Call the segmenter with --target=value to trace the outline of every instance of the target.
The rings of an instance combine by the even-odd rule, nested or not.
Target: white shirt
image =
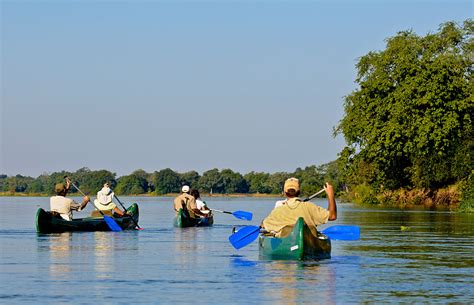
[[[273,208],[276,208],[280,206],[283,206],[284,204],[287,200],[286,199],[284,200],[280,200],[275,203],[275,207]]]
[[[206,207],[206,203],[200,199],[196,199],[196,204],[198,209],[201,210],[205,207]]]
[[[66,220],[72,220],[72,210],[74,210],[81,211],[80,206],[81,208],[81,204],[76,203],[75,201],[69,198],[67,198],[63,196],[52,196],[50,199],[50,207],[51,211],[54,211],[60,214],[61,217]]]

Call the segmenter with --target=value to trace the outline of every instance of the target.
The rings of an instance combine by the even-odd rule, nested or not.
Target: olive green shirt
[[[329,211],[310,202],[304,202],[299,198],[292,198],[287,200],[284,204],[272,210],[272,211],[263,221],[263,227],[267,230],[276,232],[276,237],[281,237],[281,232],[284,227],[289,226],[294,226],[298,219],[298,218],[303,217],[305,222],[316,237],[317,233],[317,226],[328,222],[329,215]]]

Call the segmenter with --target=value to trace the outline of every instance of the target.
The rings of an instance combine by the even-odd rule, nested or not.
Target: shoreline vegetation
[[[375,192],[370,186],[364,185],[358,185],[351,191],[338,192],[337,195],[338,204],[353,203],[364,207],[377,208],[389,208],[405,210],[426,210],[447,211],[470,212],[474,212],[474,202],[472,194],[473,185],[470,180],[471,185],[467,182],[436,190],[422,189],[407,189],[389,190],[379,193]],[[241,198],[245,197],[258,198],[280,199],[285,197],[283,194],[241,193],[219,194],[221,193],[202,193],[202,198]],[[0,197],[49,197],[54,194],[49,193],[30,193],[10,191],[0,192]],[[173,198],[179,195],[179,193],[156,194],[152,192],[137,194],[120,194],[120,196],[133,197],[144,197]],[[71,196],[82,196],[77,193],[72,193]],[[322,194],[320,198],[326,198]],[[89,194],[91,197],[95,194]],[[307,197],[302,195],[302,198]]]

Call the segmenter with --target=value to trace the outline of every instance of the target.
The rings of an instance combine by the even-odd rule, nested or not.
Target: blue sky
[[[384,49],[386,39],[399,31],[411,29],[421,35],[436,31],[441,23],[448,21],[461,22],[473,16],[473,1],[122,1],[6,1],[1,2],[1,173],[37,176],[43,173],[64,170],[74,171],[85,166],[93,170],[107,169],[121,176],[140,168],[150,172],[168,167],[180,172],[230,168],[243,174],[253,170],[269,172],[292,171],[299,167],[322,164],[336,159],[344,144],[343,137],[332,137],[332,130],[343,116],[343,97],[355,90],[356,60],[370,51]]]

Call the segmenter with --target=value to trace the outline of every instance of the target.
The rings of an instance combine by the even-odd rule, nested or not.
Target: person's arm
[[[116,206],[114,209],[114,212],[118,214],[118,215],[122,217],[126,215],[127,214],[126,211],[123,211]]]
[[[90,201],[90,200],[89,196],[84,196],[83,199],[83,201],[79,209],[79,211],[80,211],[85,208],[85,207]]]
[[[81,204],[75,202],[74,200],[70,199],[70,205],[69,205],[71,210],[80,211],[86,206],[89,201],[90,203],[90,198],[88,196],[84,196]]]
[[[326,183],[324,187],[326,193],[328,197],[328,207],[329,215],[328,219],[329,221],[333,221],[337,219],[337,209],[334,192],[332,184]]]

